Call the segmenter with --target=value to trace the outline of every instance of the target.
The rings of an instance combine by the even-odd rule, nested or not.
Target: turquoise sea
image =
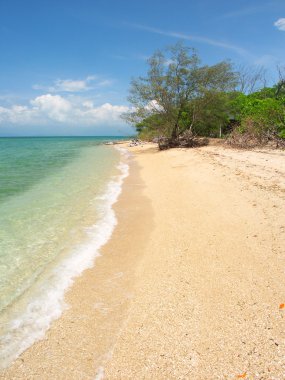
[[[57,137],[55,138],[0,138],[0,367],[5,367],[36,340],[43,337],[51,322],[60,316],[64,307],[63,300],[64,292],[72,283],[73,279],[88,267],[92,266],[101,246],[109,239],[117,220],[111,207],[120,193],[124,177],[128,175],[128,154],[123,150],[101,144],[109,138],[81,137]]]

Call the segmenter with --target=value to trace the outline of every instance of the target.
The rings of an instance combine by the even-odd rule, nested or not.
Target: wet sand
[[[59,320],[54,323],[44,339],[30,348],[2,375],[2,379],[101,379],[171,379],[283,379],[285,372],[285,309],[279,309],[280,304],[285,303],[285,152],[270,151],[258,152],[239,151],[211,146],[192,150],[176,149],[159,153],[152,143],[142,147],[130,148],[134,155],[130,175],[124,184],[123,191],[115,208],[119,223],[111,239],[103,249],[93,268],[84,272],[67,294],[66,301],[70,306]]]

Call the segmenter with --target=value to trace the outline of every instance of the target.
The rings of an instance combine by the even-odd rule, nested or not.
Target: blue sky
[[[155,50],[182,40],[188,45],[197,49],[204,63],[212,64],[225,59],[253,66],[263,65],[267,70],[269,79],[273,81],[276,77],[276,64],[285,65],[285,0],[238,0],[234,1],[218,0],[146,0],[142,1],[128,0],[36,0],[0,0],[0,135],[114,135],[131,133],[132,129],[121,121],[120,114],[128,109],[127,96],[130,78],[145,74],[147,59]]]

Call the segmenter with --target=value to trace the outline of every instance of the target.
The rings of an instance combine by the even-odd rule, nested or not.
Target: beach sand
[[[70,306],[59,320],[54,322],[45,339],[33,345],[0,377],[4,379],[94,379],[165,379],[285,379],[285,308],[279,308],[285,301],[285,152],[265,151],[250,152],[227,149],[220,146],[211,146],[188,150],[180,149],[158,152],[153,143],[141,147],[130,148],[134,155],[129,176],[124,184],[123,191],[115,208],[119,223],[110,241],[106,244],[92,269],[85,271],[66,295],[66,301]]]

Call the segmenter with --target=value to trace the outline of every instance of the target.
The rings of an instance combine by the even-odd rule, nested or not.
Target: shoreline
[[[172,379],[192,377],[196,380],[215,379],[233,379],[245,374],[245,378],[281,378],[285,372],[284,356],[285,352],[285,316],[279,306],[285,299],[283,287],[285,260],[284,254],[285,236],[284,198],[285,174],[284,158],[260,152],[233,151],[219,147],[206,147],[192,150],[178,149],[160,152],[151,143],[141,147],[128,148],[134,155],[130,164],[130,175],[125,181],[118,201],[114,206],[118,222],[111,238],[103,248],[93,268],[85,271],[74,283],[64,299],[70,306],[59,320],[55,321],[43,340],[36,343],[26,351],[3,374],[3,379],[22,378],[45,379],[134,379]]]
[[[129,162],[129,170],[132,174],[125,178],[120,195],[112,207],[117,219],[117,223],[110,239],[101,248],[92,268],[84,270],[79,277],[75,278],[73,284],[66,292],[64,298],[65,307],[59,319],[54,320],[50,328],[43,339],[37,341],[20,355],[10,366],[0,372],[0,379],[23,378],[35,378],[48,379],[52,376],[57,379],[59,367],[62,372],[67,366],[66,378],[94,378],[96,371],[100,371],[102,358],[108,356],[113,344],[113,337],[117,333],[128,303],[131,297],[132,269],[138,257],[133,257],[130,244],[121,239],[122,235],[126,236],[129,230],[129,224],[135,213],[148,214],[151,219],[149,207],[143,207],[147,203],[140,194],[143,186],[139,174],[139,169],[131,156]],[[145,235],[150,226],[145,226],[145,233],[141,229],[141,233],[137,240],[142,246]],[[136,209],[127,211],[129,201],[135,204],[138,200],[140,204]],[[71,361],[66,360],[67,353],[73,357]],[[86,355],[88,344],[91,355]],[[85,310],[84,317],[82,313],[82,307],[83,303]],[[92,336],[93,325],[97,326]],[[82,370],[77,370],[82,366],[87,367]],[[133,230],[134,234],[136,228],[134,223]],[[82,337],[89,335],[88,340]],[[55,357],[54,362],[49,359]],[[77,359],[73,361],[77,355]]]
[[[123,183],[129,172],[128,155],[125,150],[118,148],[113,151],[120,157],[119,165],[114,166],[113,173],[94,199],[100,201],[96,211],[98,215],[97,219],[90,219],[88,224],[83,227],[78,225],[78,229],[81,233],[81,239],[77,239],[61,256],[56,262],[52,262],[43,274],[18,302],[13,303],[7,308],[6,315],[1,315],[3,324],[9,326],[7,330],[1,337],[0,347],[1,357],[0,370],[8,368],[18,357],[36,342],[43,339],[53,322],[61,317],[66,307],[64,300],[66,294],[76,280],[85,270],[93,267],[102,247],[109,241],[116,226],[117,220],[113,208],[122,190]],[[83,214],[81,218],[85,220]]]

